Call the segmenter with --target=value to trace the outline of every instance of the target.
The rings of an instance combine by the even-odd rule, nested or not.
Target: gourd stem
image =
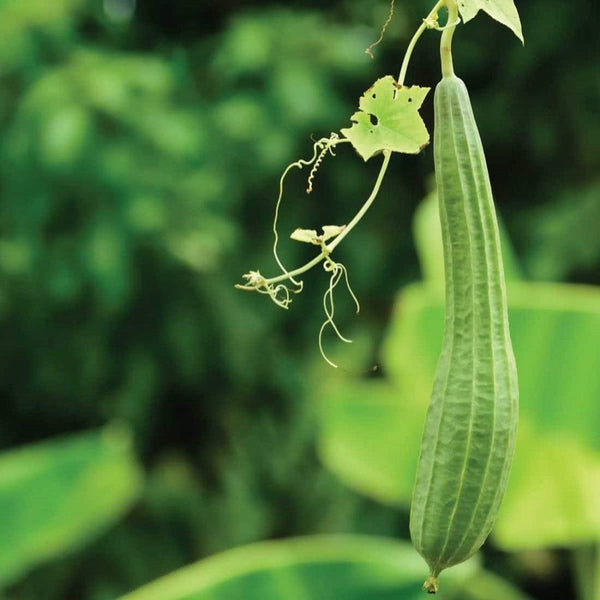
[[[445,4],[448,11],[448,17],[447,24],[442,33],[440,47],[442,74],[444,78],[454,76],[453,62],[452,57],[452,40],[455,28],[458,21],[458,5],[456,0],[446,0]]]

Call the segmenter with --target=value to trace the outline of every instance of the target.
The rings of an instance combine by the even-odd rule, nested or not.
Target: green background
[[[323,363],[316,346],[327,276],[319,268],[305,275],[305,290],[285,312],[261,296],[233,289],[247,270],[275,273],[270,226],[280,174],[288,163],[311,154],[312,139],[348,126],[361,94],[380,76],[397,75],[408,40],[433,3],[396,0],[396,14],[372,61],[363,50],[377,38],[390,6],[384,1],[295,2],[147,0],[0,0],[0,596],[1,600],[111,600],[196,561],[208,559],[183,579],[199,586],[215,570],[233,581],[213,593],[221,600],[320,598],[385,600],[414,597],[426,568],[408,544],[408,507],[424,413],[441,334],[439,241],[431,192],[432,147],[415,156],[395,155],[375,206],[335,254],[347,267],[362,310],[356,318],[351,299],[339,293],[335,316],[351,347],[326,335],[325,350],[342,367],[336,372]],[[449,580],[448,596],[484,600],[558,597],[568,600],[600,600],[600,176],[600,48],[589,1],[518,1],[526,46],[483,13],[455,33],[455,69],[468,85],[484,145],[498,210],[505,230],[513,336],[521,373],[522,424],[513,479],[495,533],[476,564]],[[343,145],[319,169],[311,196],[305,194],[307,171],[294,172],[287,181],[281,221],[281,255],[288,266],[311,258],[311,247],[286,241],[291,230],[347,222],[369,194],[381,159],[365,162]],[[439,79],[438,33],[427,32],[414,53],[406,83],[433,87]],[[421,112],[429,129],[433,124],[431,94]],[[237,568],[251,563],[250,575],[236,589]],[[205,600],[213,595],[177,596],[174,576],[169,598]],[[290,553],[283,572],[270,561],[281,552]],[[326,583],[319,592],[307,586],[316,574]],[[243,545],[277,539],[282,546]],[[286,539],[315,534],[305,543]]]

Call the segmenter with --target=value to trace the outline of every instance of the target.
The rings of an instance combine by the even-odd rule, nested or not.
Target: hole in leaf
[[[378,125],[378,120],[377,116],[373,115],[374,114],[369,114],[369,117],[371,125],[376,126]]]
[[[412,98],[410,96],[408,99],[409,104],[410,103],[412,102]]]
[[[373,99],[377,98],[376,97],[376,93],[373,93],[372,96]]]

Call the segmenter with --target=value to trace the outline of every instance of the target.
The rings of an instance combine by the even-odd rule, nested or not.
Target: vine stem
[[[331,243],[327,245],[327,251],[332,252],[335,248],[356,225],[359,222],[370,207],[375,199],[379,191],[382,182],[388,167],[391,156],[391,150],[384,150],[384,158],[375,184],[368,199],[365,202],[353,218],[344,229]]]
[[[344,238],[359,222],[375,200],[388,167],[391,156],[391,151],[387,150],[384,153],[384,158],[375,184],[368,198],[342,232],[329,244],[325,245],[321,253],[304,265],[294,270],[269,279],[265,279],[265,284],[275,284],[280,282],[302,274],[315,266],[330,254]],[[241,289],[252,289],[251,286],[237,286]]]
[[[306,272],[328,257],[331,253],[360,221],[375,200],[390,162],[391,150],[383,151],[384,159],[374,186],[368,198],[342,232],[330,243],[324,246],[321,252],[310,261],[294,270],[285,272],[275,277],[263,279],[263,285],[270,285],[279,283],[286,280],[294,281],[294,278]],[[440,9],[444,6],[448,6],[449,16],[448,23],[456,24],[458,16],[458,8],[456,0],[438,0],[411,39],[404,56],[398,79],[398,85],[403,86],[412,53],[418,41],[425,30],[432,27],[432,23],[437,22],[437,16]],[[250,290],[256,289],[253,285],[238,284],[234,287],[239,289]],[[449,32],[443,31],[442,39],[446,36],[447,41],[451,42],[454,25]],[[275,230],[275,248],[277,244],[277,234]],[[279,266],[283,266],[278,259]]]
[[[376,198],[390,161],[391,155],[391,151],[384,151],[384,159],[382,164],[374,187],[369,197],[350,222],[346,227],[330,244],[326,245],[322,252],[306,264],[292,271],[264,280],[268,284],[275,284],[301,275],[315,266],[330,254],[357,224],[362,218],[368,210]],[[439,0],[424,20],[411,39],[406,50],[401,67],[398,79],[398,85],[402,86],[405,80],[406,74],[411,57],[415,47],[421,36],[428,27],[428,22],[437,17],[439,10],[446,4],[448,0]]]
[[[398,78],[398,83],[401,87],[404,83],[411,56],[416,45],[421,36],[428,27],[428,23],[435,19],[441,7],[446,4],[446,0],[439,0],[422,23],[413,36],[408,46],[403,60]]]

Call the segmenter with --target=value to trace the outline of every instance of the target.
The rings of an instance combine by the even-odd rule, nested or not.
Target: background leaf
[[[242,597],[248,600],[269,598],[291,600],[318,598],[322,600],[390,600],[395,597],[404,600],[417,600],[423,596],[422,586],[425,569],[423,561],[409,544],[376,537],[343,535],[331,536],[317,536],[256,544],[234,549],[191,566],[125,596],[120,600],[229,600]],[[500,594],[510,592],[510,600],[525,600],[525,595],[479,570],[474,562],[470,561],[449,573],[442,579],[439,600],[449,599],[482,600],[507,600]]]
[[[141,490],[141,473],[131,451],[130,440],[126,432],[119,429],[107,429],[101,432],[84,434],[24,447],[0,454],[0,587],[40,562],[60,555],[86,542],[114,523],[131,504]]]

